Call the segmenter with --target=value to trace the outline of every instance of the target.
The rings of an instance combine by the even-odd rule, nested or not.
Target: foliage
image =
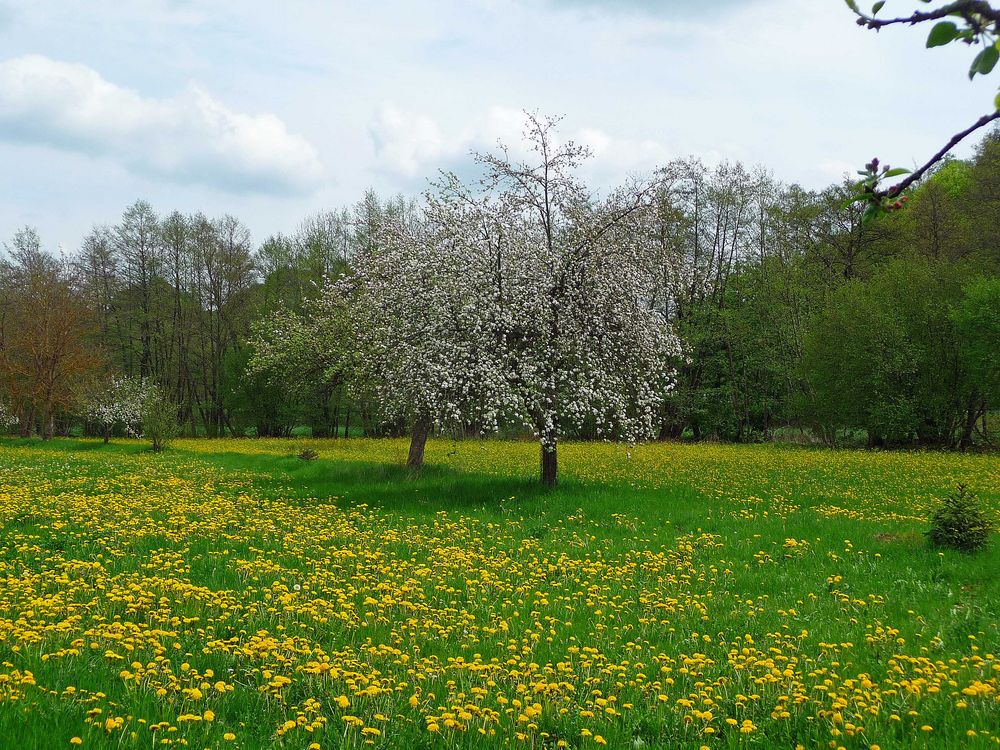
[[[965,286],[963,297],[952,313],[952,319],[961,342],[964,363],[975,385],[991,404],[1000,403],[1000,277],[978,277]]]
[[[838,289],[818,316],[805,341],[804,361],[815,396],[812,409],[817,422],[867,430],[871,444],[906,443],[915,438],[927,443],[952,444],[970,394],[969,373],[961,366],[956,333],[947,310],[959,298],[961,277],[953,267],[927,260],[906,259],[892,262],[877,270],[869,280],[854,280]]]
[[[553,121],[533,119],[526,143],[477,157],[482,185],[443,174],[420,202],[367,195],[355,205],[309,217],[293,235],[273,235],[255,250],[244,226],[231,217],[156,213],[142,201],[128,208],[116,226],[95,229],[71,259],[45,253],[36,231],[23,228],[6,244],[8,259],[0,263],[0,396],[20,434],[49,436],[91,426],[85,405],[97,384],[116,376],[158,383],[177,406],[184,433],[212,435],[410,435],[415,449],[431,434],[535,436],[543,448],[570,439],[680,438],[761,441],[789,435],[836,444],[870,429],[871,443],[968,447],[989,445],[998,392],[993,297],[1000,254],[1000,135],[989,133],[969,160],[944,159],[907,190],[909,209],[865,224],[863,202],[844,206],[853,187],[841,183],[816,192],[781,183],[764,169],[680,159],[599,197],[579,179],[586,152],[560,140]],[[38,343],[60,363],[53,371],[40,366]]]
[[[73,407],[81,389],[99,369],[101,361],[86,339],[90,329],[90,311],[78,289],[66,264],[42,250],[39,237],[33,229],[25,228],[16,234],[7,249],[9,259],[0,258],[0,397],[9,402],[16,415],[21,434],[26,437],[37,427],[44,440],[54,435],[57,414]]]
[[[293,428],[303,421],[303,409],[299,399],[292,397],[292,387],[288,381],[281,382],[251,369],[250,362],[253,356],[252,344],[228,353],[223,362],[222,393],[222,404],[227,416],[228,424],[236,436],[251,433],[257,437],[279,437],[288,436]]]
[[[154,386],[147,386],[142,406],[142,422],[143,436],[152,443],[152,451],[159,452],[179,433],[178,412],[177,405],[165,394],[161,388]]]
[[[930,542],[934,547],[955,549],[967,553],[975,553],[985,548],[994,530],[994,525],[980,505],[976,496],[967,489],[966,485],[959,484],[956,491],[947,496],[931,517],[931,525],[926,533]]]

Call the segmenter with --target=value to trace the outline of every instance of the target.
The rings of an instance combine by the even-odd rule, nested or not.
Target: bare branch
[[[858,16],[857,25],[876,30],[893,25],[915,25],[922,22],[937,20],[950,16],[958,15],[978,26],[983,25],[976,21],[976,17],[994,24],[1000,23],[1000,10],[994,9],[991,4],[982,0],[957,0],[934,10],[925,12],[918,11],[907,17],[880,19],[866,14],[855,7],[852,8]]]
[[[979,129],[1000,118],[1000,109],[994,113],[982,116],[974,123],[964,130],[956,134],[932,157],[926,163],[910,174],[900,182],[885,190],[875,190],[872,194],[876,199],[897,197],[905,190],[924,176],[931,168],[942,160],[950,150],[972,133]]]

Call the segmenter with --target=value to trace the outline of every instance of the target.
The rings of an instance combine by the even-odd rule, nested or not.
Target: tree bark
[[[554,441],[548,446],[544,440],[541,444],[540,455],[540,473],[541,483],[547,487],[554,487],[557,483],[557,445]]]
[[[427,417],[421,416],[416,419],[413,425],[409,450],[406,466],[411,469],[418,470],[422,468],[426,442],[432,426],[432,421]]]
[[[54,434],[54,414],[51,406],[47,406],[44,413],[42,428],[42,439],[45,441],[51,440]]]
[[[19,437],[24,438],[30,438],[32,434],[32,428],[34,423],[35,417],[33,408],[29,408],[21,413],[19,428]]]

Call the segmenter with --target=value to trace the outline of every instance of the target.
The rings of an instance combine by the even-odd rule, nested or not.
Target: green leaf
[[[855,0],[844,0],[849,8],[856,13],[860,13],[859,9]]]
[[[885,0],[880,0],[872,6],[872,16],[876,15],[882,8],[885,4]]]
[[[932,28],[927,38],[926,47],[930,48],[945,45],[953,41],[959,35],[959,30],[955,23],[948,21],[941,21]]]
[[[996,109],[996,110],[1000,111],[1000,93],[998,93],[994,101],[994,105]]]
[[[991,45],[986,47],[974,58],[969,75],[971,80],[977,72],[982,75],[988,75],[994,68],[1000,58],[1000,51],[995,46]]]
[[[903,168],[893,168],[886,172],[882,177],[889,178],[911,173],[910,170]]]
[[[1000,50],[994,44],[984,49],[982,53],[983,58],[980,64],[980,68],[979,72],[984,75],[989,74],[1000,60]]]
[[[881,211],[880,206],[874,203],[870,203],[866,208],[862,215],[861,220],[862,224],[868,224],[879,215]]]

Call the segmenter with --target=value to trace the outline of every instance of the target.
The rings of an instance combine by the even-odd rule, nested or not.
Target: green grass
[[[536,483],[537,448],[529,443],[431,441],[426,468],[417,476],[403,469],[404,440],[182,440],[158,456],[131,442],[0,440],[0,735],[25,748],[65,747],[76,736],[88,747],[147,747],[164,740],[192,747],[356,747],[369,740],[382,747],[598,747],[598,736],[612,747],[809,747],[994,746],[1000,719],[1000,543],[975,556],[930,549],[922,538],[933,504],[959,482],[968,483],[995,518],[1000,518],[1000,462],[996,457],[927,452],[876,453],[765,446],[663,445],[624,447],[576,444],[561,447],[561,485],[549,491]],[[233,689],[184,692],[221,679]],[[314,462],[295,457],[304,445],[320,451]]]

